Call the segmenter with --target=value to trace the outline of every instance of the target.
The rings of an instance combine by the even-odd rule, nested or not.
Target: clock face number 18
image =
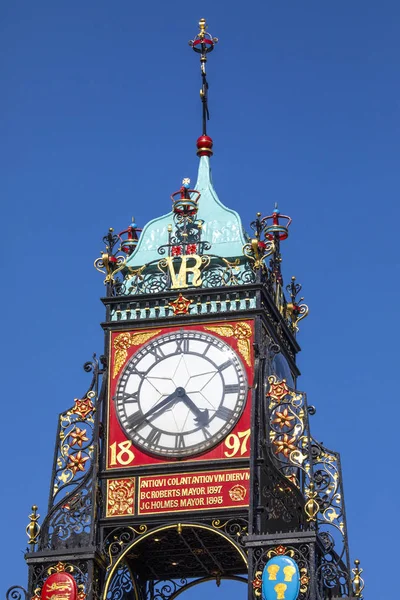
[[[161,456],[182,457],[204,452],[224,439],[238,421],[245,404],[247,389],[247,380],[242,364],[235,352],[221,340],[212,335],[196,331],[177,331],[157,338],[146,344],[129,361],[118,382],[115,399],[117,412],[120,422],[128,437],[139,447],[148,452]]]

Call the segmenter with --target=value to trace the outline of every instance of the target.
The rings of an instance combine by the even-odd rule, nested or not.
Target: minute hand
[[[160,402],[154,406],[142,416],[141,421],[145,420],[151,415],[158,412],[167,405],[174,400],[177,400],[176,392],[175,392],[165,398]]]
[[[209,413],[208,409],[201,410],[186,394],[180,398],[186,405],[195,415],[196,419],[195,419],[198,424],[203,426],[208,424],[209,420]]]

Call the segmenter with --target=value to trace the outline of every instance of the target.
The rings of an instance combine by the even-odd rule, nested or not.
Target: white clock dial
[[[138,446],[148,452],[163,456],[182,457],[206,451],[224,438],[238,421],[245,404],[247,389],[247,381],[245,371],[235,352],[226,344],[216,337],[202,332],[181,330],[164,335],[149,342],[130,359],[118,382],[115,399],[117,412],[121,424],[130,439]]]

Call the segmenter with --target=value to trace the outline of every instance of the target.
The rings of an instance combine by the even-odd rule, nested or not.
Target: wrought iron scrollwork
[[[305,394],[292,389],[288,387],[285,380],[279,381],[276,376],[272,375],[268,377],[269,388],[267,392],[269,421],[269,434],[268,447],[274,459],[274,464],[283,475],[298,489],[305,492],[312,478],[312,459],[310,451],[310,438],[306,398]]]
[[[104,357],[97,359],[95,354],[93,360],[85,363],[84,370],[93,374],[89,388],[82,398],[76,399],[73,407],[60,414],[58,427],[51,489],[52,493],[49,505],[49,512],[42,525],[39,542],[39,549],[49,548],[53,549],[71,547],[88,543],[92,532],[96,490],[94,466],[97,462],[96,458],[98,450],[98,422],[97,403],[99,379],[104,370],[105,361]]]
[[[26,591],[24,587],[18,585],[14,585],[7,590],[6,595],[6,600],[28,600],[28,594],[27,589]]]
[[[41,549],[47,548],[54,549],[59,549],[84,545],[89,545],[92,526],[93,500],[92,493],[94,485],[92,472],[90,472],[82,483],[75,489],[73,493],[62,499],[54,508],[44,522],[39,547]]]
[[[179,594],[188,584],[188,580],[183,578],[182,579],[172,580],[162,580],[154,582],[152,585],[148,587],[148,592],[147,596],[148,600],[169,600]]]
[[[243,536],[247,535],[248,529],[248,520],[241,518],[233,518],[231,519],[214,519],[212,522],[212,527],[222,532],[231,538],[235,542],[240,544]]]
[[[350,582],[350,564],[346,525],[346,520],[340,459],[340,455],[326,448],[312,439],[312,449],[314,473],[314,481],[318,511],[316,517],[319,534],[324,546],[324,554],[323,561],[319,569],[319,584],[322,590],[323,586],[343,591],[349,590]]]
[[[135,596],[134,592],[135,586],[132,575],[129,569],[126,565],[121,565],[114,574],[106,596],[106,600],[133,600]]]
[[[125,527],[118,527],[108,532],[103,542],[103,552],[108,558],[108,563],[107,568],[110,569],[112,565],[116,562],[123,551],[129,545],[139,536],[147,532],[147,525],[143,524],[136,528],[127,526]]]

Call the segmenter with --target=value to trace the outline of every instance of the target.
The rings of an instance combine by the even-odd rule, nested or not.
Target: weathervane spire
[[[210,33],[207,32],[207,25],[206,21],[203,17],[199,22],[199,31],[193,40],[189,40],[189,44],[196,53],[200,54],[200,61],[202,84],[200,91],[200,96],[202,103],[202,135],[200,139],[207,143],[207,122],[209,119],[208,96],[208,89],[209,87],[206,72],[207,54],[214,49],[214,45],[218,42],[218,38],[212,37]],[[202,156],[201,150],[208,150],[206,155],[211,156],[212,139],[210,138],[211,145],[206,143],[205,144],[206,148],[201,148],[198,143],[198,154]]]

